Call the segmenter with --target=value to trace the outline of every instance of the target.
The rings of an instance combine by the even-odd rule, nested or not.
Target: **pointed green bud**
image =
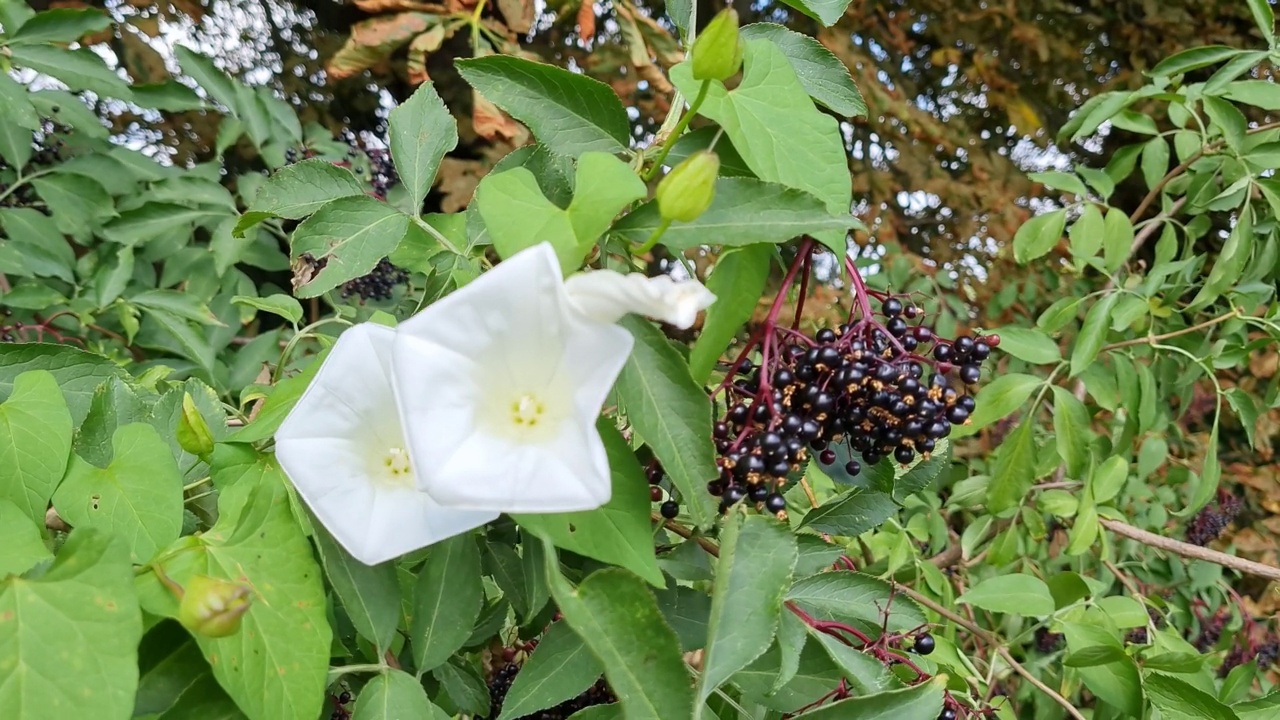
[[[251,591],[247,585],[227,580],[198,575],[188,581],[179,605],[178,621],[191,632],[214,638],[226,637],[238,631],[243,616],[251,605]]]
[[[667,174],[659,184],[656,191],[656,199],[662,219],[673,221],[691,222],[701,215],[710,205],[714,198],[716,180],[720,165],[718,157],[714,152],[704,150],[693,154]]]
[[[182,404],[182,412],[176,434],[180,446],[186,451],[199,457],[204,457],[211,453],[214,447],[214,440],[207,424],[198,409],[190,393],[184,393]]]
[[[694,42],[692,50],[692,77],[698,80],[725,80],[737,73],[741,65],[743,52],[739,34],[738,16],[735,10],[728,8],[716,15]]]

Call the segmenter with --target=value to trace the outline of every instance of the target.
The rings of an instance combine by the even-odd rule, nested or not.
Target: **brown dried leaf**
[[[512,140],[521,132],[522,126],[486,99],[478,91],[473,91],[473,127],[476,133],[487,140]]]
[[[596,33],[596,18],[594,4],[591,0],[582,0],[576,18],[579,35],[583,40],[593,40]]]
[[[532,27],[534,16],[534,8],[531,0],[497,0],[498,8],[506,22],[507,27],[517,33],[527,33]]]
[[[441,212],[452,213],[460,211],[468,205],[480,181],[487,172],[487,165],[480,161],[445,157],[440,164],[437,181],[437,186],[443,196],[441,200]]]
[[[413,85],[418,85],[430,80],[427,68],[427,60],[429,54],[439,49],[446,38],[446,31],[444,25],[437,25],[419,35],[410,43],[407,64],[408,80]]]
[[[427,29],[437,20],[436,16],[415,12],[408,12],[372,18],[353,25],[351,35],[341,49],[329,60],[326,69],[331,79],[339,80],[351,77],[382,61],[396,49]]]
[[[354,5],[359,9],[370,14],[378,14],[392,12],[419,11],[443,14],[448,11],[443,5],[430,3],[418,2],[411,0],[355,0]]]
[[[127,29],[122,28],[120,40],[121,62],[135,81],[140,84],[161,83],[171,78],[164,59],[143,37],[158,38],[160,31],[159,19],[154,16],[148,18],[139,17],[131,18],[127,24],[138,32],[131,32]]]

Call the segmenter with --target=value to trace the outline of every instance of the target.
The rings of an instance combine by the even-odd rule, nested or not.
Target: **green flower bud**
[[[742,62],[742,44],[739,37],[739,29],[738,16],[735,10],[728,8],[716,15],[694,42],[692,50],[692,77],[698,80],[725,80],[738,72]]]
[[[720,164],[717,154],[710,151],[699,151],[689,157],[663,178],[656,189],[656,197],[660,213],[664,220],[691,222],[701,215],[710,205],[714,198],[716,180]]]
[[[179,604],[178,621],[191,632],[214,638],[226,637],[238,631],[243,616],[251,605],[251,590],[247,585],[227,580],[198,575],[188,581]]]
[[[186,451],[200,457],[204,457],[213,451],[214,442],[209,428],[196,406],[190,393],[184,393],[182,405],[182,413],[176,433],[179,444]]]

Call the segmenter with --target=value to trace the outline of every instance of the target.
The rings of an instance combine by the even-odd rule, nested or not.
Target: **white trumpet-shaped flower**
[[[688,329],[695,321],[698,313],[714,302],[715,296],[701,284],[695,281],[676,281],[665,275],[652,278],[636,273],[624,274],[607,271],[577,273],[565,280],[565,289],[571,301],[586,317],[598,322],[612,323],[629,313],[641,314],[664,322],[681,329]]]
[[[399,405],[421,488],[447,506],[516,513],[567,512],[594,509],[610,500],[611,486],[606,452],[595,425],[603,404],[631,350],[634,338],[615,322],[626,310],[679,320],[698,302],[704,307],[714,298],[696,283],[701,299],[689,300],[690,288],[665,285],[643,286],[612,272],[583,273],[583,280],[566,284],[551,245],[544,243],[515,254],[479,278],[400,325],[395,341],[393,367]],[[613,277],[602,282],[584,280],[598,273]]]
[[[365,564],[374,565],[482,525],[496,518],[498,512],[444,508],[420,489],[396,406],[391,375],[391,356],[395,330],[367,322],[347,329],[339,338],[310,385],[276,433],[276,455],[281,466],[311,510],[346,551]]]

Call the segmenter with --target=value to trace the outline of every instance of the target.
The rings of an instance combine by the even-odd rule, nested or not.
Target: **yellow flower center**
[[[534,428],[544,419],[545,411],[545,405],[532,394],[526,393],[511,404],[511,420],[518,428]]]
[[[380,475],[384,485],[392,487],[414,487],[414,479],[409,456],[406,450],[400,447],[393,447],[388,449],[382,458]]]

